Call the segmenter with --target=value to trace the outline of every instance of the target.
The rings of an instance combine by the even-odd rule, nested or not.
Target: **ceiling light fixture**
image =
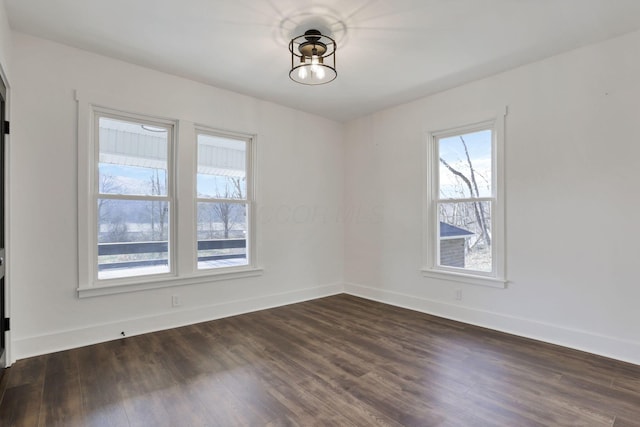
[[[335,52],[337,47],[335,40],[315,29],[305,31],[304,35],[298,36],[292,39],[289,44],[289,48],[291,55],[291,69],[289,75],[291,79],[299,83],[307,85],[318,85],[330,82],[337,77],[337,72],[335,66]]]

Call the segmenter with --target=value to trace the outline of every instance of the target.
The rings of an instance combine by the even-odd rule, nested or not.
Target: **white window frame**
[[[174,158],[174,151],[176,136],[177,121],[156,118],[99,107],[94,107],[91,112],[92,120],[92,141],[93,161],[91,167],[91,203],[96,206],[99,198],[118,200],[149,201],[166,201],[169,206],[168,260],[169,272],[100,279],[98,269],[98,244],[97,237],[98,233],[97,208],[90,218],[93,238],[96,240],[91,249],[91,255],[92,261],[90,266],[93,282],[97,284],[112,285],[126,284],[140,281],[139,277],[145,277],[147,281],[165,277],[171,277],[176,275],[176,218]],[[99,190],[99,121],[101,117],[156,127],[168,128],[167,149],[167,196],[109,194],[101,194]]]
[[[197,238],[195,242],[195,249],[194,268],[200,272],[205,272],[226,271],[241,268],[256,268],[255,222],[255,201],[254,203],[255,185],[255,143],[256,135],[218,130],[202,125],[195,125],[196,163],[196,167],[194,171],[195,197],[195,205],[194,233],[197,233],[197,204],[200,202],[215,203],[231,203],[246,204],[247,208],[247,220],[246,247],[247,265],[238,267],[222,267],[203,269],[198,269]],[[197,197],[197,181],[198,147],[197,136],[200,134],[208,135],[244,141],[246,145],[245,155],[246,191],[245,199],[206,198]]]
[[[213,126],[197,124],[187,120],[169,118],[178,113],[163,110],[161,106],[133,103],[122,104],[119,100],[109,95],[92,93],[88,96],[77,91],[76,95],[78,118],[78,267],[78,297],[82,298],[178,286],[213,282],[262,275],[263,269],[258,266],[258,256],[256,243],[255,184],[256,135],[218,130]],[[127,120],[141,120],[151,125],[173,126],[173,137],[168,155],[168,191],[173,196],[170,214],[169,260],[170,272],[157,274],[98,280],[97,269],[97,211],[98,183],[97,176],[98,158],[97,121],[96,114],[106,114],[111,117]],[[223,134],[239,136],[250,139],[251,143],[247,148],[247,188],[251,188],[251,194],[247,194],[249,211],[247,240],[252,243],[247,245],[248,265],[201,270],[197,269],[196,202],[196,156],[197,150],[196,129],[205,129]],[[149,111],[144,113],[132,111]]]
[[[425,154],[426,185],[424,193],[424,239],[423,250],[424,256],[422,274],[426,277],[484,286],[505,288],[507,282],[505,274],[505,209],[504,196],[505,192],[504,177],[504,141],[506,108],[498,113],[480,120],[427,132],[427,140]],[[437,207],[439,203],[454,202],[471,202],[473,201],[487,201],[491,203],[492,256],[492,272],[484,272],[439,265],[439,218]],[[488,197],[461,199],[441,199],[439,189],[439,139],[470,133],[484,130],[492,130],[492,195]]]

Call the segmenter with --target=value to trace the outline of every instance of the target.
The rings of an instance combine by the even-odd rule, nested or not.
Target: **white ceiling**
[[[341,121],[347,120],[587,44],[640,29],[640,0],[234,0],[4,0],[11,27],[16,30],[281,104]],[[288,40],[313,26],[330,31],[338,41],[337,59],[338,79],[326,85],[309,87],[295,83],[288,78],[290,63]]]

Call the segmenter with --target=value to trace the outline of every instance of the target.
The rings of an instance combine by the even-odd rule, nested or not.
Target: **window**
[[[253,175],[255,135],[223,132],[184,120],[163,119],[95,106],[78,97],[78,183],[79,297],[92,296],[258,275],[262,272],[257,266],[256,256]]]
[[[96,191],[97,280],[168,273],[172,272],[171,256],[173,243],[171,238],[173,202],[172,178],[169,167],[174,125],[111,114],[97,111],[95,115],[95,124],[98,156],[95,181]]]
[[[502,140],[503,118],[431,133],[429,140],[429,182],[427,192],[427,266],[423,271],[424,275],[499,287],[504,287],[504,251],[503,238],[504,234],[502,168]]]
[[[247,147],[251,142],[250,138],[220,134],[199,128],[197,135],[197,203],[198,269],[210,269],[228,266],[240,266],[248,264],[247,241],[249,225],[247,214],[251,211],[249,193],[252,190],[247,179],[248,152]]]

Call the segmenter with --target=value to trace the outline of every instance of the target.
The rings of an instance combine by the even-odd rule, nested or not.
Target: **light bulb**
[[[322,66],[319,64],[323,63],[317,55],[313,55],[311,59],[311,64],[310,70],[313,78],[320,80],[324,79],[325,75],[325,72]]]
[[[307,67],[305,66],[303,66],[298,69],[298,78],[302,80],[306,79],[308,74],[307,71]]]

